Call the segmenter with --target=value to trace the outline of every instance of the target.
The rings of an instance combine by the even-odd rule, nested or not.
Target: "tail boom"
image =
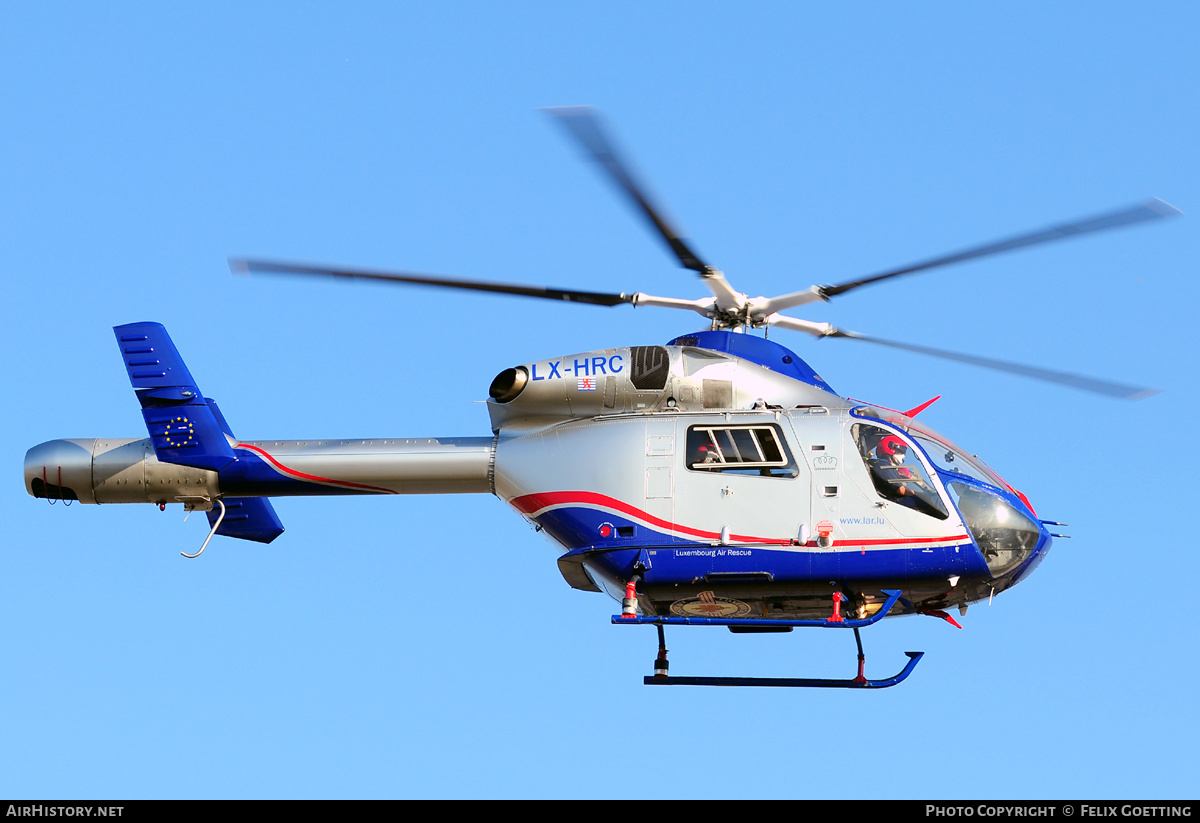
[[[186,503],[227,498],[356,494],[419,494],[492,493],[491,479],[494,451],[492,438],[347,439],[295,441],[250,441],[233,443],[234,461],[216,470],[159,461],[152,440],[102,438],[48,441],[28,450],[24,468],[26,489],[33,497],[92,503]]]

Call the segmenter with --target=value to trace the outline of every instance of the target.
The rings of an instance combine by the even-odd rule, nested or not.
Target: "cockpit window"
[[[908,442],[892,431],[864,423],[857,423],[852,426],[852,434],[878,494],[885,499],[939,519],[948,519],[948,512],[936,489],[930,481],[922,462]]]
[[[690,470],[710,472],[733,472],[742,474],[777,477],[797,477],[797,469],[777,427],[772,425],[740,426],[705,425],[689,427],[687,438],[687,465]]]
[[[1007,484],[976,457],[967,453],[943,438],[935,438],[909,430],[912,436],[924,450],[938,470],[966,476],[987,484],[1007,488]]]
[[[1009,488],[1006,482],[1001,478],[976,455],[970,454],[941,435],[909,418],[867,406],[854,408],[852,414],[856,417],[873,417],[891,424],[911,435],[924,450],[938,470],[960,474],[1003,489]]]

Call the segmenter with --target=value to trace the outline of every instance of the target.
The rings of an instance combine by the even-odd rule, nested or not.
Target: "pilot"
[[[875,449],[877,458],[871,462],[872,475],[880,492],[888,496],[899,495],[901,503],[907,503],[903,498],[916,496],[916,488],[922,483],[919,474],[912,469],[903,465],[909,447],[896,435],[888,435],[880,440]]]

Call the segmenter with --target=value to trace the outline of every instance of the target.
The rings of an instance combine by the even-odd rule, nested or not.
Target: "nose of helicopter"
[[[1048,525],[1063,525],[1050,521],[1042,521],[1037,515],[1033,506],[1024,493],[1010,487],[1011,490],[1024,506],[1025,512],[1038,529],[1038,538],[1036,544],[1014,578],[1014,584],[1024,579],[1036,569],[1045,558],[1051,547],[1054,537],[1063,535],[1056,535],[1047,528]]]
[[[1012,578],[1014,582],[1028,575],[1043,559],[1052,541],[1052,536],[1043,523],[1035,517],[1026,500],[1007,495],[999,489],[952,481],[949,486],[963,520],[985,562],[993,580]]]
[[[1049,531],[1046,524],[1039,520],[1035,520],[1038,530],[1038,537],[1034,548],[1030,550],[1024,563],[1019,568],[1013,579],[1014,584],[1028,577],[1040,564],[1044,560],[1050,549],[1055,535]],[[1020,495],[1022,500],[1028,505],[1024,495]],[[1032,506],[1029,510],[1032,514]]]

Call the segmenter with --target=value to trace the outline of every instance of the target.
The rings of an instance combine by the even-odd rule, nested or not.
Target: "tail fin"
[[[151,321],[113,327],[131,383],[140,403],[155,454],[160,462],[218,471],[238,460],[231,445],[237,441],[215,401],[204,397],[163,325]],[[269,544],[285,530],[268,498],[225,498],[227,513],[216,534]],[[208,511],[210,525],[216,524],[216,511]]]
[[[130,380],[140,403],[158,461],[218,471],[237,459],[227,436],[223,419],[203,396],[164,327],[159,323],[143,322],[116,326],[114,330]]]

